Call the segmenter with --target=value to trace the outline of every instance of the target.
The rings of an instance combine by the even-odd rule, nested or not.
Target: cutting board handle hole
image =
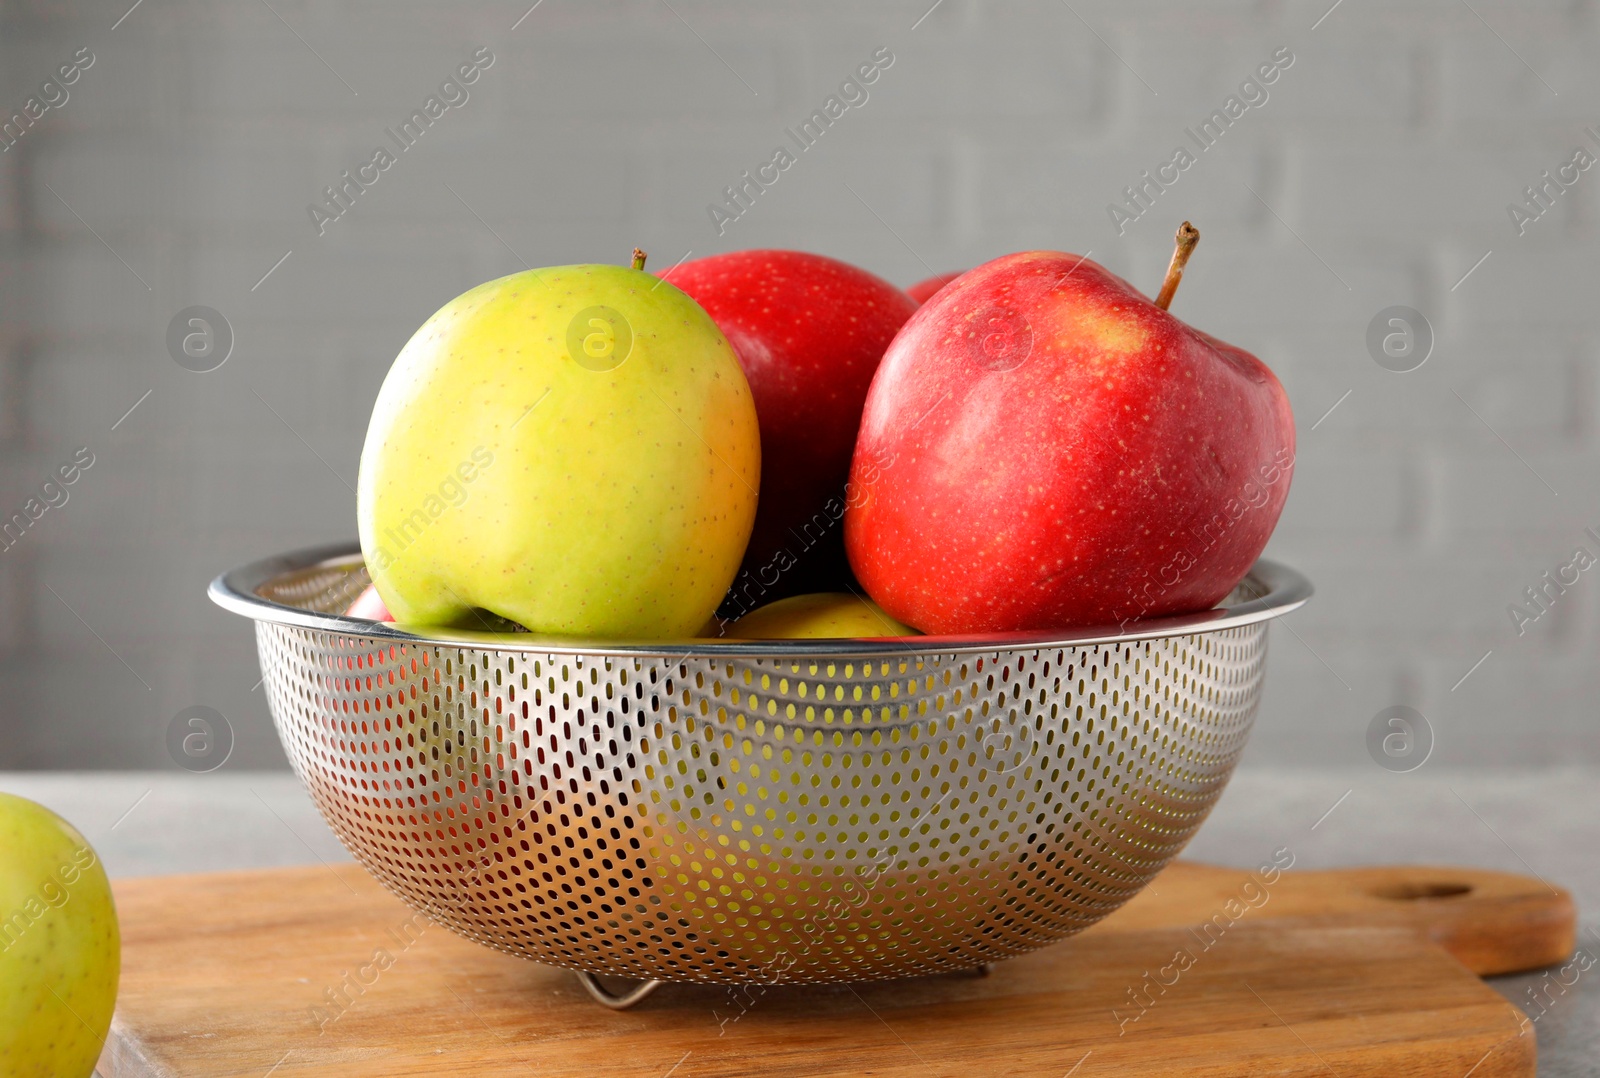
[[[1379,886],[1372,891],[1377,897],[1398,901],[1413,901],[1423,899],[1455,898],[1469,894],[1473,891],[1473,885],[1464,883],[1440,881],[1400,881]]]

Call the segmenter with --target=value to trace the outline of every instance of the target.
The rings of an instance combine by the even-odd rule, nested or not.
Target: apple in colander
[[[344,616],[377,622],[392,622],[393,619],[375,585],[369,584],[345,612]]]
[[[754,524],[761,465],[758,420],[749,385],[727,338],[702,308],[677,287],[644,271],[644,253],[636,251],[632,267],[592,264],[528,270],[479,285],[448,303],[419,328],[397,356],[378,393],[362,451],[357,486],[357,522],[364,562],[387,609],[402,625],[477,628],[489,613],[538,633],[605,638],[689,637],[711,616],[734,577]]]
[[[1154,300],[1085,257],[1048,251],[1009,254],[967,272],[937,291],[902,328],[884,357],[870,390],[854,455],[845,523],[846,550],[859,582],[890,616],[929,634],[964,634],[1110,624],[1210,608],[1232,591],[1262,552],[1287,499],[1295,456],[1295,431],[1289,400],[1275,375],[1254,356],[1177,320],[1167,309],[1198,233],[1185,221],[1163,290]]]

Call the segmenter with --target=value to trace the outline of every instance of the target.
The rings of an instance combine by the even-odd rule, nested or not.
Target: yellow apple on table
[[[606,638],[690,637],[723,599],[743,555],[755,515],[760,472],[759,428],[751,392],[732,348],[704,310],[677,288],[643,271],[644,255],[636,250],[634,266],[580,265],[531,270],[482,284],[451,301],[422,326],[398,355],[379,393],[362,453],[358,486],[358,524],[363,555],[383,604],[399,624],[487,628],[506,618],[536,633]]]
[[[10,1078],[85,1078],[92,1074],[110,1025],[120,974],[120,933],[109,881],[94,851],[72,826],[42,805],[0,792],[0,1074]]]

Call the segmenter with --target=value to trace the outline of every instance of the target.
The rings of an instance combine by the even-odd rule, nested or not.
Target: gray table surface
[[[1600,768],[1527,771],[1425,769],[1397,776],[1371,767],[1359,769],[1241,769],[1185,857],[1217,863],[1252,867],[1281,846],[1294,850],[1297,869],[1393,863],[1462,864],[1536,875],[1573,891],[1580,913],[1580,948],[1600,956]],[[226,773],[200,776],[178,773],[12,773],[0,773],[0,789],[40,801],[73,822],[97,849],[114,877],[344,861],[348,858],[292,775],[282,772]],[[1546,1007],[1536,1022],[1542,1076],[1600,1075],[1600,964]],[[1494,987],[1521,1006],[1540,977],[1536,974],[1492,979]]]

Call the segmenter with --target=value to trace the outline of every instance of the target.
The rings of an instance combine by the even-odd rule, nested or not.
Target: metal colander
[[[218,577],[210,593],[220,605],[254,619],[271,709],[291,763],[339,838],[379,881],[417,909],[464,936],[507,952],[585,973],[700,982],[853,981],[968,969],[1067,937],[1113,912],[1149,882],[1189,841],[1220,794],[1247,739],[1262,688],[1268,620],[1304,603],[1312,589],[1300,574],[1264,559],[1221,609],[1128,625],[1126,631],[848,641],[612,643],[448,630],[420,635],[339,615],[369,581],[359,556],[349,544],[271,559]]]

